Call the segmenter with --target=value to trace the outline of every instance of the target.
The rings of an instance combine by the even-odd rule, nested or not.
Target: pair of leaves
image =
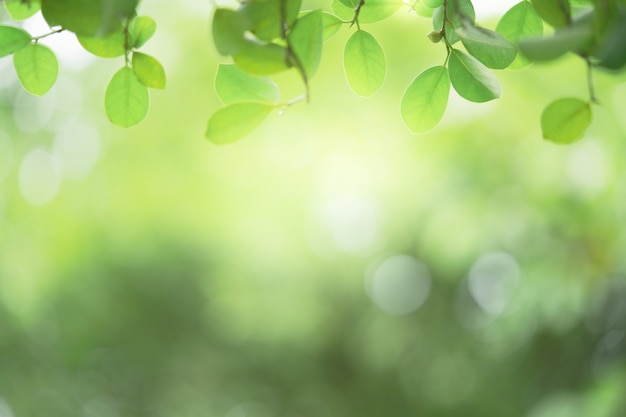
[[[446,110],[451,83],[460,96],[472,102],[485,102],[499,97],[501,93],[501,87],[495,76],[480,61],[468,54],[457,49],[452,49],[448,61],[448,67],[438,66],[427,69],[413,80],[403,95],[401,102],[401,113],[403,120],[409,129],[416,133],[427,132],[438,124]]]
[[[383,50],[374,37],[369,33],[363,30],[358,30],[351,35],[346,44],[344,50],[344,67],[347,79],[351,88],[357,95],[367,97],[373,95],[381,86],[384,81],[386,73],[386,59]]]
[[[235,142],[248,134],[262,123],[276,107],[276,103],[279,97],[278,86],[268,78],[254,77],[244,72],[234,65],[221,64],[218,69],[215,81],[216,92],[226,106],[213,114],[209,120],[205,135],[212,143],[220,145]]]
[[[148,88],[164,89],[166,82],[165,72],[159,61],[149,55],[134,51],[132,59],[132,68],[125,66],[116,72],[109,83],[105,93],[105,109],[108,117],[112,123],[122,127],[129,127],[137,124],[145,118],[149,107],[149,97]]]
[[[30,34],[22,29],[9,26],[0,26],[0,57],[13,54],[13,62],[19,80],[26,90],[32,94],[39,95],[45,94],[55,83],[58,75],[58,62],[54,53],[47,47],[37,43],[33,43]]]

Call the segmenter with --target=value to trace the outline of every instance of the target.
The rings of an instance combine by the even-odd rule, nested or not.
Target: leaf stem
[[[358,31],[359,29],[360,31],[360,27],[358,19],[361,9],[365,4],[365,0],[360,0],[354,10],[354,16],[350,24],[350,27],[354,25],[356,23]]]
[[[32,40],[36,43],[40,40],[49,36],[65,31],[65,28],[59,28],[48,33],[35,37],[32,38]]]
[[[302,101],[308,101],[309,99],[308,95],[304,94],[296,97],[284,103],[280,103],[275,106],[279,108],[278,113],[280,115],[281,115],[290,107]]]
[[[595,104],[600,104],[595,93],[595,89],[593,77],[593,66],[590,59],[587,56],[585,59],[587,66],[587,80],[590,98],[590,101]]]
[[[287,65],[293,64],[299,72],[305,87],[305,93],[304,97],[308,103],[310,100],[310,91],[309,87],[308,76],[301,61],[293,49],[287,33],[289,27],[287,20],[287,0],[280,0],[280,14],[281,38],[286,42],[286,57]]]

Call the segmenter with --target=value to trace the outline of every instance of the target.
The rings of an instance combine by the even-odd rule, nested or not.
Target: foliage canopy
[[[503,91],[493,70],[520,69],[534,61],[552,61],[567,53],[577,54],[587,67],[588,99],[564,98],[549,104],[542,115],[541,124],[544,138],[555,143],[570,143],[582,138],[592,119],[592,106],[599,102],[594,92],[592,73],[596,70],[623,71],[626,61],[626,0],[522,0],[504,14],[494,31],[482,26],[476,19],[472,0],[416,0],[408,6],[397,0],[333,0],[328,11],[303,9],[302,0],[245,0],[235,8],[216,7],[212,20],[213,41],[219,53],[232,58],[233,64],[221,64],[215,80],[215,88],[225,107],[210,116],[206,137],[216,144],[231,143],[247,135],[274,110],[281,111],[310,97],[309,83],[320,63],[324,42],[343,28],[354,31],[344,46],[343,64],[348,84],[358,96],[373,96],[383,84],[387,70],[385,51],[365,26],[390,18],[402,7],[409,7],[419,16],[432,19],[433,30],[426,36],[433,42],[442,44],[447,53],[442,64],[423,70],[408,86],[401,99],[401,116],[411,132],[423,133],[435,127],[444,115],[451,86],[463,98],[471,102],[482,103],[497,99]],[[85,49],[96,56],[105,58],[124,57],[124,65],[111,79],[105,94],[105,110],[111,122],[122,127],[134,126],[146,116],[149,105],[149,88],[164,89],[166,84],[165,70],[156,58],[139,51],[155,32],[157,23],[150,17],[137,15],[138,0],[5,0],[5,7],[15,21],[27,19],[40,10],[51,29],[51,33],[35,36],[14,25],[0,25],[0,56],[13,55],[15,70],[24,88],[32,94],[44,95],[57,79],[58,67],[54,52],[37,42],[42,38],[63,31],[73,32]],[[279,101],[278,86],[270,77],[286,71],[296,71],[303,82],[303,94],[286,101]],[[546,25],[551,33],[543,37]]]

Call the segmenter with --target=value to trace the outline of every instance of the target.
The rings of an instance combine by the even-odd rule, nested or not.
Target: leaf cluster
[[[65,31],[72,32],[84,49],[96,56],[104,58],[124,57],[124,66],[113,75],[105,94],[105,109],[110,122],[123,127],[130,127],[142,121],[147,113],[149,105],[148,88],[165,89],[166,78],[164,69],[155,57],[136,51],[152,37],[156,30],[156,23],[151,17],[137,15],[136,9],[140,0],[5,0],[4,5],[14,21],[26,20],[40,11],[52,31],[35,37],[22,28],[8,25],[0,25],[0,56],[13,55],[14,66],[20,82],[27,91],[36,95],[43,95],[54,85],[58,76],[58,61],[53,51],[39,42],[43,38]]]
[[[626,0],[522,0],[504,14],[494,30],[477,24],[472,0],[416,0],[408,6],[418,15],[432,20],[433,29],[426,37],[445,48],[445,60],[439,65],[424,69],[407,87],[400,100],[400,113],[407,127],[416,134],[432,130],[445,115],[451,87],[463,98],[471,102],[482,103],[499,98],[503,91],[494,71],[523,68],[535,61],[553,61],[568,53],[577,54],[587,67],[589,99],[565,98],[549,104],[540,118],[544,138],[555,143],[570,143],[582,138],[592,119],[592,106],[600,101],[595,96],[592,74],[596,69],[623,71],[626,61]],[[352,32],[344,46],[343,65],[348,84],[357,95],[367,97],[374,95],[384,83],[387,67],[384,49],[365,26],[387,19],[407,4],[397,0],[332,0],[329,10],[303,10],[302,0],[242,0],[236,8],[216,7],[212,19],[212,36],[217,51],[233,63],[220,65],[215,80],[216,91],[224,106],[209,118],[206,137],[215,144],[232,143],[247,135],[274,111],[281,112],[298,102],[310,100],[310,81],[319,67],[324,43],[343,28]],[[137,124],[145,117],[149,105],[148,88],[165,88],[165,72],[157,59],[137,50],[155,33],[156,23],[150,17],[137,15],[138,0],[6,0],[5,6],[14,20],[26,19],[40,10],[52,30],[36,38],[17,26],[0,26],[0,56],[12,55],[20,81],[30,93],[42,95],[53,85],[59,72],[54,52],[38,42],[41,38],[62,31],[74,31],[82,47],[102,58],[124,57],[124,66],[112,77],[105,94],[105,108],[110,121],[125,128]],[[287,71],[295,71],[302,80],[303,94],[282,100],[278,85],[272,77]]]

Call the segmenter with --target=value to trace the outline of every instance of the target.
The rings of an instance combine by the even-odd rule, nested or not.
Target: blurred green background
[[[220,148],[202,139],[209,114],[221,106],[211,86],[219,58],[209,39],[211,5],[190,0],[178,2],[144,2],[140,11],[157,19],[159,31],[144,49],[164,62],[168,75],[168,90],[152,92],[151,112],[142,124],[126,131],[109,125],[102,109],[105,85],[122,61],[89,58],[62,35],[46,39],[61,58],[60,82],[42,99],[27,95],[17,83],[9,57],[0,62],[0,417],[60,416],[113,417],[341,417],[345,416],[618,417],[626,415],[626,78],[622,75],[597,74],[598,95],[603,103],[585,140],[564,148],[540,140],[539,115],[548,102],[563,96],[586,97],[585,65],[573,58],[516,72],[498,71],[504,90],[501,100],[481,105],[465,103],[453,94],[442,124],[427,135],[414,136],[403,126],[398,109],[402,92],[417,73],[444,60],[444,47],[428,42],[429,21],[401,11],[387,22],[363,27],[376,35],[388,55],[389,67],[384,88],[371,99],[355,98],[344,79],[340,56],[350,30],[343,30],[326,44],[322,66],[311,84],[312,101],[272,117],[244,141]],[[279,76],[287,100],[301,92],[296,76]],[[35,19],[26,23],[34,33],[45,33]]]

